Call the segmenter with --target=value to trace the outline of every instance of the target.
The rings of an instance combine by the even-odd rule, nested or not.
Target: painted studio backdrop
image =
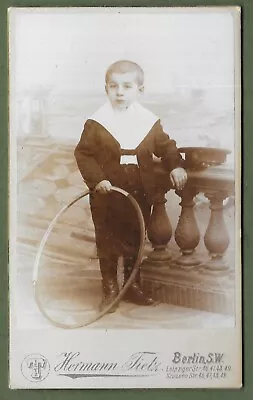
[[[11,126],[12,136],[17,144],[17,183],[16,204],[17,210],[16,265],[18,289],[16,295],[18,322],[22,328],[50,326],[39,312],[34,297],[32,283],[32,272],[37,249],[41,239],[50,222],[59,210],[85,188],[74,159],[73,150],[79,139],[86,119],[105,101],[104,80],[105,71],[110,64],[121,59],[127,59],[139,63],[145,74],[145,89],[141,99],[143,105],[160,116],[165,131],[181,146],[221,147],[230,150],[225,165],[233,177],[235,130],[235,60],[234,19],[230,10],[196,11],[187,12],[172,10],[168,12],[158,11],[73,9],[68,11],[47,9],[24,10],[12,14],[10,29],[10,56]],[[202,271],[202,276],[194,268],[186,272],[183,268],[173,276],[168,277],[168,286],[178,288],[171,298],[164,294],[158,299],[157,310],[122,304],[115,315],[100,320],[96,327],[153,328],[234,326],[234,206],[224,208],[223,215],[230,242],[226,254],[226,266],[219,275],[211,278]],[[56,226],[48,242],[41,263],[43,268],[41,295],[53,318],[71,318],[77,321],[82,319],[84,297],[83,276],[100,280],[94,238],[94,230],[87,199],[83,199],[65,214]],[[209,256],[203,240],[210,217],[209,199],[201,193],[194,200],[196,217],[200,233],[200,241],[196,249],[203,261]],[[181,255],[174,236],[181,211],[180,198],[172,190],[167,196],[166,211],[172,225],[172,237],[169,245],[175,259]],[[147,239],[145,255],[153,249]],[[194,301],[194,297],[199,289],[197,298],[203,295],[203,302]],[[224,199],[224,207],[231,195],[231,190]],[[186,278],[190,272],[192,276],[191,286]],[[159,292],[158,277],[154,277]]]

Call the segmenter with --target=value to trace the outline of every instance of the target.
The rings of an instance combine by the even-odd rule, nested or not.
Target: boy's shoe
[[[99,311],[102,312],[110,305],[117,296],[117,295],[115,296],[111,294],[112,295],[105,296],[103,297],[101,302],[99,306]],[[118,304],[115,305],[109,309],[108,313],[114,313],[116,310],[118,306]]]
[[[99,306],[99,311],[101,312],[109,306],[115,299],[118,295],[119,291],[117,283],[115,280],[104,280],[103,285],[103,297],[101,302]],[[115,304],[108,312],[108,313],[112,313],[115,312],[118,306],[118,304]]]
[[[147,297],[142,290],[138,284],[139,283],[133,283],[127,291],[123,298],[126,302],[130,302],[139,305],[144,305],[149,306],[147,305],[152,305],[155,303],[153,299],[151,297]]]
[[[152,305],[155,303],[153,299],[145,294],[141,288],[140,270],[139,269],[135,276],[134,280],[127,291],[123,297],[124,300],[138,305],[146,305],[144,306]],[[132,272],[132,269],[134,265],[136,258],[136,256],[131,258],[127,257],[124,258],[124,283],[126,284]]]
[[[102,300],[99,306],[99,311],[102,312],[113,302],[118,295],[119,291],[117,279],[117,259],[115,258],[113,259],[100,259],[100,267],[102,278],[102,287],[103,295]],[[112,313],[116,311],[118,304],[115,304],[107,313]]]

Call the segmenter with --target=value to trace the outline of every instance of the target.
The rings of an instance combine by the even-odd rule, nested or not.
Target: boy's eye
[[[132,85],[130,84],[125,84],[124,87],[125,88],[127,89],[132,88]]]
[[[109,88],[117,88],[117,85],[114,83],[110,83],[109,86]]]

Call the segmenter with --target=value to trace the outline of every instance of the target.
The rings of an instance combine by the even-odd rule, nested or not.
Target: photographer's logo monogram
[[[31,354],[24,359],[21,366],[22,373],[24,377],[30,381],[35,382],[39,382],[45,379],[48,375],[50,370],[50,366],[48,361],[45,357],[40,354]]]

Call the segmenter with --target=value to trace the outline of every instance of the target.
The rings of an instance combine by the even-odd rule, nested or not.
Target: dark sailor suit
[[[164,167],[169,173],[175,168],[182,166],[183,161],[177,149],[176,144],[163,130],[160,120],[152,113],[139,104],[134,104],[127,113],[116,115],[108,103],[103,106],[85,122],[84,128],[79,142],[75,149],[75,155],[79,170],[85,182],[92,191],[100,181],[109,180],[111,184],[127,191],[136,199],[141,209],[147,227],[150,217],[151,207],[154,202],[157,190],[157,183],[155,178],[153,156],[159,157]],[[111,290],[107,287],[117,285],[115,280],[118,256],[124,256],[125,280],[129,275],[139,248],[139,223],[134,208],[127,198],[115,192],[104,195],[93,191],[90,195],[90,203],[93,221],[95,226],[96,242],[105,295]],[[130,293],[128,298],[140,304],[146,304],[144,300]]]

